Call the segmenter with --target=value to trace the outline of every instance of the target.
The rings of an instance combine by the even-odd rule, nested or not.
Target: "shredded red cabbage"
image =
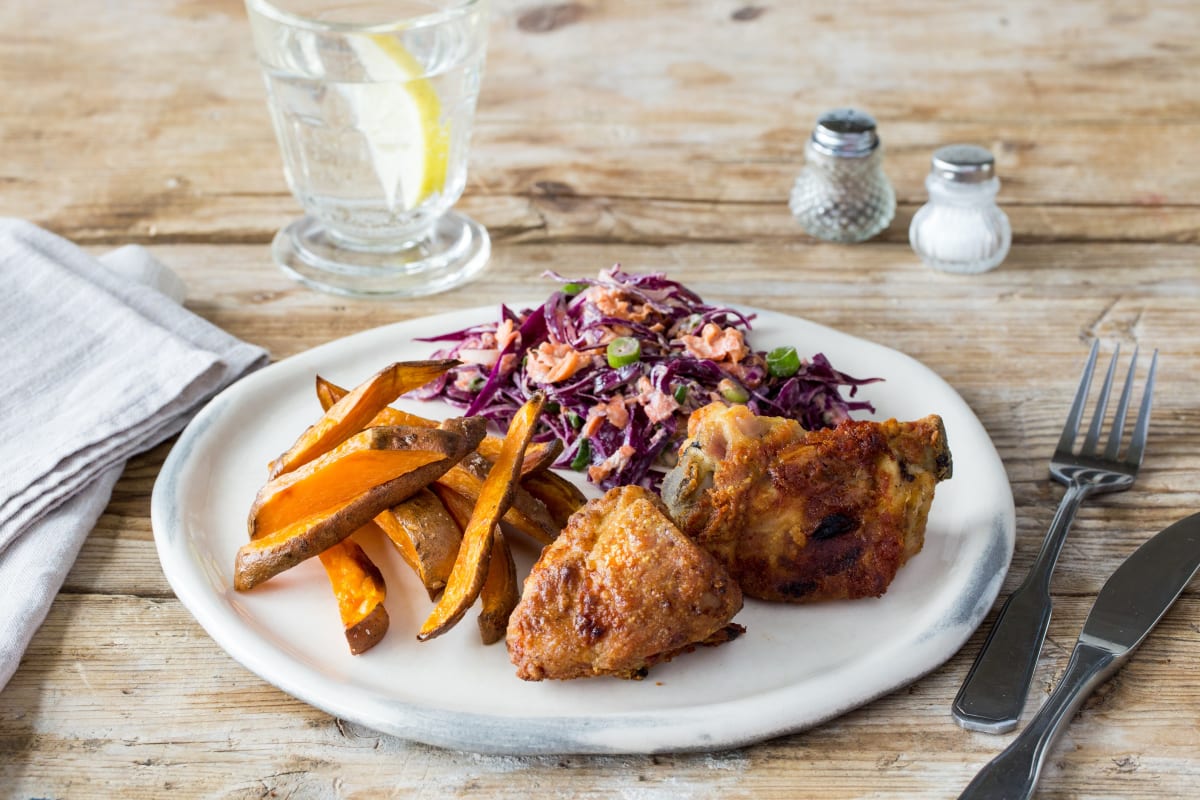
[[[755,414],[794,418],[809,430],[836,426],[857,410],[875,411],[869,402],[844,399],[840,386],[853,398],[859,386],[879,379],[857,379],[836,370],[822,353],[800,361],[798,372],[784,378],[769,371],[765,351],[752,351],[743,341],[752,319],[731,308],[708,305],[697,294],[660,273],[628,274],[617,265],[593,279],[568,279],[550,271],[544,275],[563,284],[541,306],[516,313],[501,305],[501,320],[421,340],[454,344],[431,355],[436,358],[458,358],[466,363],[410,395],[422,399],[442,399],[506,428],[517,410],[535,390],[545,393],[547,402],[535,440],[562,439],[566,448],[556,466],[586,471],[589,480],[604,489],[633,483],[657,490],[663,472],[670,467],[692,411],[714,401],[745,403]],[[605,356],[607,344],[615,337],[633,337],[640,346],[640,357],[632,363],[612,367]]]

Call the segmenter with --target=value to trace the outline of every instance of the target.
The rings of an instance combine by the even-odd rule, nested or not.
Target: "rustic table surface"
[[[483,276],[464,288],[419,301],[359,302],[318,294],[289,281],[270,261],[268,242],[298,209],[285,187],[241,0],[126,0],[82,7],[67,0],[11,0],[0,7],[0,215],[26,217],[97,252],[128,242],[143,242],[187,281],[189,309],[280,358],[385,323],[532,293],[544,269],[587,275],[616,261],[633,270],[664,270],[710,297],[791,313],[897,348],[924,362],[955,386],[981,419],[1003,459],[1016,501],[1017,549],[999,601],[1016,586],[1033,559],[1062,490],[1047,477],[1047,462],[1090,340],[1159,349],[1160,379],[1146,462],[1133,490],[1086,504],[1075,523],[1053,584],[1055,614],[1024,719],[1046,701],[1102,581],[1148,535],[1200,507],[1200,335],[1200,11],[1194,2],[1022,2],[945,4],[728,2],[496,2],[463,209],[491,229],[495,252]],[[169,443],[133,459],[12,681],[0,694],[0,795],[15,797],[444,797],[953,797],[1012,737],[962,731],[947,709],[982,639],[981,630],[947,663],[914,684],[812,730],[733,751],[646,757],[493,757],[410,744],[329,716],[264,683],[221,651],[175,598],[157,560],[149,514],[152,488]],[[1040,797],[1189,797],[1200,778],[1200,587],[1190,587],[1127,667],[1093,696],[1049,757]],[[840,247],[806,238],[785,205],[812,123],[822,110],[845,105],[864,107],[877,116],[899,208],[890,229],[870,243]],[[907,224],[926,196],[923,181],[932,150],[958,140],[983,144],[994,152],[1015,242],[1002,268],[976,277],[938,275],[918,262],[907,244]]]

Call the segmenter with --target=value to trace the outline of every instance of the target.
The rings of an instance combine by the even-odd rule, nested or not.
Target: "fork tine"
[[[1134,429],[1129,449],[1126,458],[1126,464],[1138,469],[1142,460],[1147,439],[1157,361],[1157,350],[1155,350],[1152,357],[1137,420]]]
[[[1105,449],[1104,456],[1105,460],[1116,460],[1124,428],[1135,375],[1136,364],[1138,359],[1139,349],[1135,346],[1125,382],[1117,408],[1114,414],[1113,425]]]
[[[1098,352],[1099,342],[1097,338],[1093,343],[1081,380],[1067,418],[1057,449],[1061,452],[1070,452],[1079,427]]]
[[[1094,455],[1098,443],[1101,429],[1103,424],[1120,351],[1119,342],[1114,349],[1096,405],[1088,431],[1081,449],[1081,455]]]

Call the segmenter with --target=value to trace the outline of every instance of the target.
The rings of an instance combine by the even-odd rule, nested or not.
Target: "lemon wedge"
[[[442,191],[446,180],[449,143],[449,125],[441,120],[441,102],[431,82],[422,76],[422,66],[394,37],[382,34],[351,37],[352,47],[366,74],[367,82],[343,85],[358,127],[365,138],[375,171],[384,191],[389,209],[394,212],[413,209],[433,193]]]

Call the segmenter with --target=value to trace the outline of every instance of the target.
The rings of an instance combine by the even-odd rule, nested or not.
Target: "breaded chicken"
[[[723,567],[709,554],[686,537],[672,524],[658,498],[641,487],[627,486],[613,489],[576,512],[555,542],[547,546],[525,582],[522,598],[510,618],[506,642],[518,676],[524,680],[563,679],[601,675],[629,678],[643,678],[648,668],[698,644],[715,644],[730,640],[743,629],[728,623],[742,606],[742,593]]]
[[[799,602],[879,596],[885,592],[900,567],[923,547],[926,520],[937,482],[951,476],[951,457],[941,419],[934,415],[910,423],[849,421],[836,428],[809,432],[791,419],[755,416],[746,406],[714,404],[695,411],[689,421],[689,438],[681,446],[678,464],[663,480],[663,499],[678,526],[725,565],[746,596],[775,601]]]

